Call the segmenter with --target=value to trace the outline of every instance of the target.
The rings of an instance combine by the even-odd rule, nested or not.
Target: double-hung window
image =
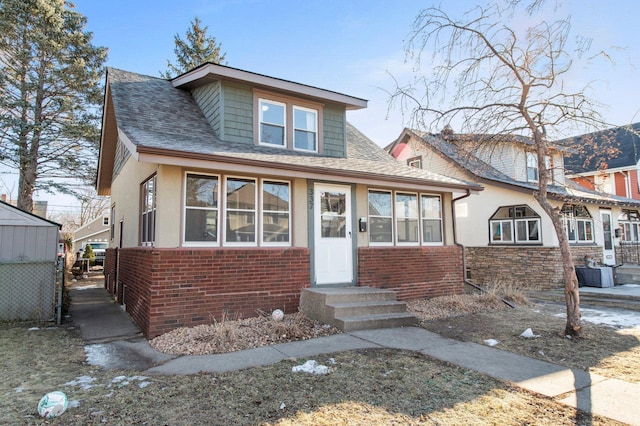
[[[227,178],[225,188],[225,226],[226,230],[225,235],[225,242],[230,244],[239,243],[253,243],[257,242],[256,233],[257,187],[255,179],[241,178]]]
[[[292,150],[311,152],[319,152],[321,148],[322,111],[323,106],[314,102],[255,90],[254,109],[257,119],[254,125],[254,131],[257,135],[257,145],[282,148]]]
[[[593,224],[593,220],[585,206],[566,204],[562,208],[561,213],[565,230],[568,238],[571,243],[594,243]]]
[[[209,245],[213,243],[218,243],[219,239],[218,223],[219,213],[219,202],[220,180],[218,176],[214,176],[197,174],[187,174],[186,177],[184,235],[184,242],[196,245]]]
[[[317,120],[317,111],[311,109],[294,106],[293,108],[294,122],[294,137],[293,146],[295,150],[299,150],[317,152],[317,129],[318,125]]]
[[[290,222],[290,190],[288,182],[270,181],[266,180],[262,182],[262,241],[263,245],[288,245],[290,242]]]
[[[441,199],[440,195],[396,192],[381,190],[368,190],[368,205],[369,241],[371,245],[420,245],[441,245],[443,241]]]
[[[369,218],[369,237],[371,243],[382,244],[393,244],[393,216],[392,193],[389,191],[384,191],[370,190],[368,197],[368,202],[369,206],[368,210]]]
[[[627,243],[632,242],[636,242],[640,241],[640,214],[637,210],[633,210],[623,209],[621,214],[618,219],[618,221],[622,229],[622,241]]]
[[[423,244],[438,243],[442,243],[442,221],[440,197],[436,195],[421,194],[421,198],[422,238]]]
[[[531,152],[527,152],[526,155],[527,179],[527,181],[532,182],[538,182],[539,178],[539,173],[538,162],[536,153]]]
[[[268,100],[260,99],[259,104],[260,123],[259,128],[259,143],[261,144],[282,147],[286,147],[286,104]]]
[[[490,218],[490,239],[491,243],[502,244],[536,244],[541,243],[541,237],[540,233],[541,221],[540,216],[532,209],[526,205],[518,205],[516,206],[504,206],[499,208]]]
[[[396,193],[395,203],[396,209],[396,228],[397,242],[400,244],[417,244],[419,241],[419,221],[418,198],[417,194],[401,193]]]
[[[153,246],[155,242],[155,231],[156,209],[156,193],[157,189],[156,185],[157,181],[156,175],[154,175],[142,183],[141,188],[141,207],[140,230],[140,243],[144,246]]]

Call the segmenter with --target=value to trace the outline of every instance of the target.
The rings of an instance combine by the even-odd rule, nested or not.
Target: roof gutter
[[[330,169],[318,166],[305,166],[287,163],[288,164],[246,158],[230,157],[222,155],[193,153],[186,154],[181,151],[150,147],[138,146],[136,151],[140,154],[139,161],[158,162],[165,164],[178,165],[184,166],[174,158],[181,158],[211,162],[217,162],[222,164],[235,165],[239,164],[256,168],[265,168],[323,175],[326,176],[329,169],[333,175],[355,179],[370,180],[374,178],[378,180],[393,183],[399,183],[422,186],[427,185],[449,190],[480,192],[483,188],[478,185],[461,184],[406,178],[395,175],[381,175],[375,172],[349,171],[337,169]],[[144,155],[150,156],[145,159]],[[164,160],[158,157],[165,157]]]

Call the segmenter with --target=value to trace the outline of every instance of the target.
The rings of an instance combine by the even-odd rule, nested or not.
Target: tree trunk
[[[539,193],[536,193],[535,198],[541,206],[550,217],[558,238],[562,261],[564,284],[564,291],[566,307],[567,320],[565,328],[565,335],[573,337],[579,336],[581,328],[581,319],[579,293],[579,287],[568,239],[562,224],[562,219],[559,210],[552,207],[546,198],[541,197]]]
[[[36,166],[35,161],[30,161],[29,158],[21,159],[21,169],[18,186],[18,194],[17,207],[30,213],[33,211],[33,195],[35,191],[36,173]]]

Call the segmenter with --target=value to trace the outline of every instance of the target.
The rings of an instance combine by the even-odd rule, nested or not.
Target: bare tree
[[[391,94],[390,106],[399,104],[403,112],[409,112],[412,125],[426,130],[435,127],[441,129],[451,124],[467,133],[479,135],[501,135],[518,135],[530,137],[534,143],[539,172],[538,187],[534,197],[553,222],[562,258],[567,317],[565,333],[571,336],[578,336],[581,328],[578,285],[568,239],[563,227],[560,209],[549,201],[547,192],[552,172],[546,160],[550,147],[549,134],[559,135],[561,131],[580,129],[585,133],[607,125],[597,110],[602,106],[588,97],[589,87],[572,90],[566,80],[575,58],[584,53],[589,43],[584,40],[570,53],[568,44],[571,27],[569,18],[548,22],[548,15],[535,22],[536,13],[540,11],[541,1],[526,3],[515,0],[510,0],[485,7],[475,6],[458,19],[447,14],[442,8],[432,7],[422,10],[416,18],[406,48],[408,59],[414,61],[414,78],[405,87],[397,83],[395,92]],[[489,139],[476,138],[479,144],[490,143]],[[429,69],[423,70],[422,63],[429,63]]]

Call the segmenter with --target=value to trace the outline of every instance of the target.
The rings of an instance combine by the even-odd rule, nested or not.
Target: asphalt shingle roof
[[[607,169],[614,169],[635,166],[640,159],[640,123],[635,123],[627,127],[618,127],[583,135],[574,138],[564,139],[558,143],[562,144],[580,146],[587,143],[591,149],[587,152],[583,149],[565,157],[565,167],[568,172],[581,173],[598,171],[604,163]],[[611,153],[608,147],[615,148],[618,152]],[[595,149],[595,155],[591,154]]]
[[[523,189],[534,191],[539,189],[537,183],[522,182],[514,179],[498,170],[467,151],[461,149],[454,144],[444,140],[441,136],[429,134],[413,132],[418,136],[428,145],[440,152],[445,157],[460,167],[478,178]],[[551,196],[568,202],[630,206],[640,206],[640,201],[593,191],[578,184],[567,178],[564,185],[548,185],[548,191]]]
[[[347,124],[347,158],[329,157],[315,154],[227,141],[217,136],[190,93],[173,87],[171,81],[116,69],[108,68],[108,82],[118,127],[139,150],[150,149],[179,152],[182,156],[191,154],[199,156],[225,157],[241,163],[246,160],[262,162],[266,165],[275,164],[307,168],[311,171],[321,171],[328,174],[358,173],[382,179],[399,178],[415,184],[438,185],[479,190],[482,186],[423,170],[411,168],[398,162],[351,125]]]

